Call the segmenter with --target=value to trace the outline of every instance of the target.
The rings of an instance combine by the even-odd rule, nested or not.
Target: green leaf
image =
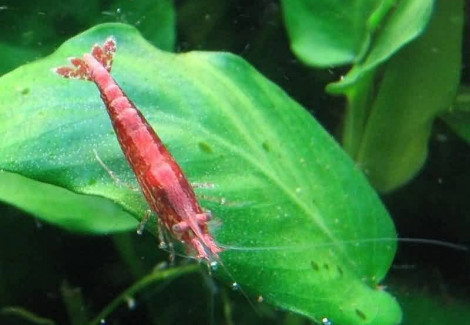
[[[388,60],[404,46],[423,32],[431,16],[434,0],[404,0],[398,2],[394,9],[382,23],[375,34],[374,40],[367,51],[367,55],[356,63],[346,76],[338,82],[332,83],[327,86],[327,91],[333,94],[343,94],[347,96],[348,104],[344,126],[343,137],[343,147],[355,160],[362,144],[363,135],[367,126],[372,105],[377,91],[375,83],[378,77],[376,76],[379,66]]]
[[[427,156],[427,149],[433,120],[453,103],[460,77],[461,51],[463,16],[463,1],[449,1],[441,0],[436,3],[434,14],[427,30],[421,37],[394,56],[387,65],[383,78],[371,107],[356,156],[356,161],[365,170],[374,186],[382,191],[390,191],[403,184],[413,177],[422,166]]]
[[[37,0],[33,2],[25,1],[16,2],[14,6],[7,6],[1,9],[3,30],[0,46],[0,75],[22,64],[51,53],[63,40],[81,30],[103,22],[122,22],[131,24],[138,28],[147,40],[162,49],[170,51],[174,50],[176,35],[176,26],[175,12],[172,0],[140,1],[118,0],[101,1],[97,0],[73,0],[63,1]]]
[[[436,5],[434,0],[368,1],[296,1],[283,1],[285,17],[294,52],[307,64],[323,67],[345,63],[355,63],[347,75],[338,82],[328,85],[327,90],[333,94],[343,94],[347,96],[348,104],[343,133],[343,146],[364,170],[376,188],[382,191],[390,191],[408,181],[420,169],[427,155],[427,143],[433,119],[449,105],[459,77],[460,48],[463,13],[461,1],[453,1]],[[423,36],[413,43],[409,44],[424,32],[434,10],[434,23]],[[378,69],[387,61],[387,66],[383,78]],[[375,85],[378,80],[382,80],[379,86]]]
[[[0,61],[1,59],[0,68],[0,76],[7,72],[29,60],[31,61],[42,55],[39,52],[28,48],[11,45],[6,43],[0,42]]]
[[[16,174],[4,171],[0,171],[0,200],[1,200],[24,210],[36,216],[40,219],[72,231],[80,232],[99,233],[110,233],[137,228],[137,222],[125,211],[111,202],[107,199],[94,196],[87,196],[74,193],[64,188],[41,182]],[[1,131],[2,140],[5,139]]]
[[[292,51],[305,63],[317,67],[326,67],[357,62],[368,48],[371,40],[372,33],[377,26],[381,22],[395,0],[364,0],[344,1],[318,0],[314,1],[306,0],[282,0],[282,7],[286,26],[291,42]]]
[[[459,90],[453,106],[450,111],[443,115],[442,118],[453,130],[456,133],[463,139],[470,144],[470,86],[462,86]]]
[[[400,295],[404,311],[407,316],[407,324],[445,325],[452,324],[466,324],[470,318],[470,304],[468,300],[459,300],[447,294],[443,297],[441,297],[424,292],[415,292],[408,290]]]
[[[383,24],[377,32],[374,40],[371,44],[366,57],[355,65],[351,71],[340,81],[336,83],[328,85],[328,90],[332,93],[341,93],[348,92],[348,88],[360,81],[361,78],[365,77],[380,65],[389,59],[407,44],[423,33],[431,17],[433,8],[434,0],[402,0],[397,2],[396,8],[390,14],[388,18],[382,22]]]
[[[226,205],[209,199],[202,203],[214,213],[217,226],[212,227],[215,238],[225,249],[221,257],[224,267],[218,268],[222,276],[228,270],[230,278],[251,294],[262,296],[265,301],[318,320],[327,317],[336,324],[398,324],[402,315],[397,302],[378,286],[391,264],[396,248],[394,226],[375,193],[350,159],[335,142],[303,108],[239,57],[230,54],[196,52],[177,54],[163,52],[151,46],[130,26],[105,23],[68,41],[48,58],[22,67],[0,78],[0,168],[36,181],[55,185],[74,192],[107,198],[139,219],[147,208],[143,197],[131,189],[115,183],[94,157],[93,149],[122,182],[137,184],[121,152],[96,88],[92,83],[58,78],[49,69],[65,64],[65,58],[88,51],[92,44],[101,42],[111,34],[118,40],[118,50],[113,69],[113,76],[145,115],[193,182],[211,182],[215,187],[197,190],[206,197],[226,198]],[[83,217],[85,223],[94,218],[111,217],[98,214]],[[38,190],[36,196],[49,195]]]
[[[164,50],[173,51],[175,46],[176,36],[176,20],[173,0],[141,1],[116,0],[110,5],[109,9],[105,12],[108,17],[98,20],[101,22],[108,22],[117,21],[130,24],[136,26],[145,38],[153,44]]]

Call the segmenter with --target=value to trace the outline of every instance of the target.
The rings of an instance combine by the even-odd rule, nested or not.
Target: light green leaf
[[[283,0],[282,7],[286,26],[291,42],[292,51],[304,62],[315,67],[326,67],[357,62],[368,48],[373,31],[382,20],[396,0],[386,0],[382,1],[374,0],[335,1],[329,0]]]
[[[365,170],[373,184],[382,191],[390,191],[411,179],[421,168],[427,156],[428,143],[433,122],[436,117],[446,111],[453,102],[460,79],[461,49],[463,18],[463,1],[451,1],[439,0],[431,21],[425,33],[391,59],[387,66],[381,83],[371,107],[356,156],[356,161]]]
[[[380,27],[376,32],[374,39],[367,51],[367,55],[359,60],[347,74],[344,78],[337,82],[329,84],[326,89],[332,94],[342,94],[346,96],[348,105],[346,112],[343,134],[343,147],[355,160],[362,144],[364,134],[370,116],[371,110],[377,91],[377,81],[381,77],[377,73],[380,66],[398,52],[401,48],[421,34],[425,29],[431,16],[434,0],[402,0],[397,3],[394,9],[385,20],[381,22]],[[393,125],[393,128],[401,127]]]
[[[416,38],[423,33],[430,19],[433,8],[434,0],[402,0],[397,2],[396,8],[391,12],[389,18],[383,21],[383,26],[378,30],[374,41],[370,45],[367,56],[357,64],[353,68],[340,82],[328,85],[328,90],[332,93],[340,93],[347,92],[347,88],[352,86],[383,63],[390,58],[408,43]]]
[[[137,228],[137,221],[121,208],[111,202],[107,199],[95,196],[83,195],[74,193],[64,188],[41,182],[16,174],[4,171],[0,171],[0,200],[20,208],[36,216],[40,219],[72,231],[95,233],[111,233]]]
[[[225,249],[220,258],[232,279],[250,294],[262,296],[265,301],[318,320],[327,317],[336,324],[398,324],[402,315],[397,302],[378,286],[391,264],[396,247],[394,226],[375,193],[347,155],[303,108],[239,57],[230,54],[196,52],[181,54],[165,53],[151,46],[132,27],[116,24],[98,26],[68,41],[48,58],[22,67],[0,78],[0,168],[36,181],[51,184],[78,193],[107,198],[139,219],[147,207],[140,193],[115,183],[94,157],[93,149],[122,182],[135,184],[134,178],[122,154],[95,86],[90,82],[61,79],[49,70],[64,64],[67,57],[81,54],[110,35],[117,39],[118,49],[112,74],[151,123],[193,182],[210,182],[216,187],[197,190],[206,197],[225,198],[228,203],[220,204],[211,200],[204,201],[204,206],[210,209],[219,225],[212,230],[216,239]],[[93,218],[112,217],[96,214],[83,216],[83,223],[92,223]],[[43,191],[35,191],[38,197],[51,195]],[[116,230],[111,226],[103,232]],[[219,267],[222,277],[225,267]]]

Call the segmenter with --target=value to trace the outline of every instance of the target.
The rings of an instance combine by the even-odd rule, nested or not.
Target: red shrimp
[[[157,214],[165,228],[178,240],[182,241],[189,253],[195,252],[198,258],[211,262],[217,261],[222,248],[217,245],[209,231],[208,224],[211,214],[203,210],[196,197],[193,189],[181,168],[153,129],[133,103],[127,96],[110,74],[113,58],[116,51],[116,41],[110,36],[102,46],[95,45],[90,53],[84,54],[82,58],[73,58],[69,60],[74,67],[60,67],[55,69],[56,73],[66,78],[88,80],[93,82],[97,85],[123,152],[133,170],[144,195],[151,209]]]

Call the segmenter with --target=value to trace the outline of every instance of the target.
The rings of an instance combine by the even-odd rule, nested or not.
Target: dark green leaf
[[[33,60],[43,55],[39,51],[30,49],[28,48],[10,45],[6,43],[0,43],[0,61],[1,59],[0,68],[0,75],[3,75],[5,73],[29,60]]]
[[[176,22],[173,0],[141,1],[117,0],[112,3],[108,9],[103,13],[108,17],[100,20],[109,22],[116,21],[130,24],[136,26],[145,38],[153,44],[164,50],[173,51],[175,46],[176,34],[176,30],[175,26]]]
[[[13,316],[18,319],[21,319],[25,321],[29,324],[42,325],[56,325],[56,324],[53,320],[42,317],[35,314],[21,307],[17,307],[7,306],[9,307],[4,307],[0,310],[0,314],[6,316]]]
[[[81,30],[102,22],[122,22],[132,24],[141,31],[145,38],[155,45],[162,49],[170,51],[174,50],[176,34],[175,17],[173,0],[138,1],[120,0],[101,1],[97,0],[73,0],[63,1],[38,0],[34,1],[15,1],[14,5],[4,5],[0,10],[0,18],[3,27],[2,40],[0,44],[0,75],[20,65],[52,52],[63,40]]]
[[[470,87],[466,86],[467,87],[461,87],[455,101],[453,106],[449,112],[442,116],[443,119],[461,138],[470,143]]]
[[[140,219],[147,205],[141,195],[114,182],[94,157],[93,149],[122,182],[135,184],[134,178],[121,152],[96,88],[92,83],[59,78],[49,70],[64,64],[67,57],[81,54],[110,35],[118,40],[118,50],[112,74],[155,128],[193,182],[211,182],[216,187],[198,190],[207,197],[226,198],[226,205],[209,200],[203,204],[212,210],[220,224],[213,231],[217,241],[226,249],[221,258],[226,269],[243,289],[269,302],[318,320],[326,316],[336,324],[398,324],[402,315],[396,301],[378,287],[392,261],[395,250],[395,232],[391,220],[374,192],[350,159],[304,109],[240,58],[231,54],[194,52],[176,55],[160,51],[144,41],[135,29],[124,25],[108,24],[98,26],[68,41],[48,58],[19,68],[0,79],[0,168],[79,193],[105,197]],[[111,217],[97,214],[82,217],[85,224],[93,218]],[[38,190],[38,197],[50,195]]]
[[[446,325],[453,324],[466,324],[470,318],[470,302],[463,300],[457,300],[456,298],[447,296],[443,297],[439,297],[428,293],[423,293],[411,292],[407,289],[406,293],[400,294],[404,312],[406,315],[407,320],[406,324]]]

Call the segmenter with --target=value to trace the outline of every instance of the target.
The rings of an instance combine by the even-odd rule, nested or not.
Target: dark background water
[[[69,289],[80,290],[84,301],[78,304],[92,316],[141,276],[149,272],[157,264],[167,259],[167,253],[157,249],[156,239],[148,234],[138,238],[133,233],[108,236],[90,236],[73,234],[41,222],[18,209],[3,203],[0,207],[0,306],[21,306],[39,315],[53,319],[59,324],[70,324],[70,314],[63,300]],[[325,95],[324,86],[344,73],[340,70],[315,70],[302,65],[290,51],[278,1],[232,1],[200,0],[196,1],[175,1],[176,15],[176,51],[205,50],[230,51],[243,57],[308,109],[331,134],[338,134],[344,109],[344,100]],[[433,239],[470,246],[470,146],[453,133],[444,123],[436,121],[430,143],[430,152],[427,162],[417,177],[394,193],[383,196],[383,201],[393,217],[400,237]],[[428,323],[438,308],[442,319],[452,319],[459,310],[470,310],[470,253],[450,248],[416,243],[400,243],[396,260],[385,282],[392,293],[397,294],[405,310],[405,324]],[[225,323],[224,309],[231,304],[234,324],[252,324],[273,323],[300,324],[304,321],[264,306],[256,313],[242,295],[228,291],[201,272],[146,289],[140,296],[134,308],[119,308],[106,323],[113,324],[186,324]],[[47,55],[68,38],[102,21],[128,21],[129,12],[115,10],[127,1],[71,1],[66,4],[54,1],[0,1],[0,43],[14,49],[11,55],[0,62],[0,72],[5,73],[22,64]],[[463,47],[462,84],[470,83],[469,66],[469,25],[467,20]],[[130,248],[134,251],[138,265],[129,269],[120,251]],[[0,315],[0,324],[28,324],[16,317]],[[95,17],[85,14],[91,5],[94,9]]]

